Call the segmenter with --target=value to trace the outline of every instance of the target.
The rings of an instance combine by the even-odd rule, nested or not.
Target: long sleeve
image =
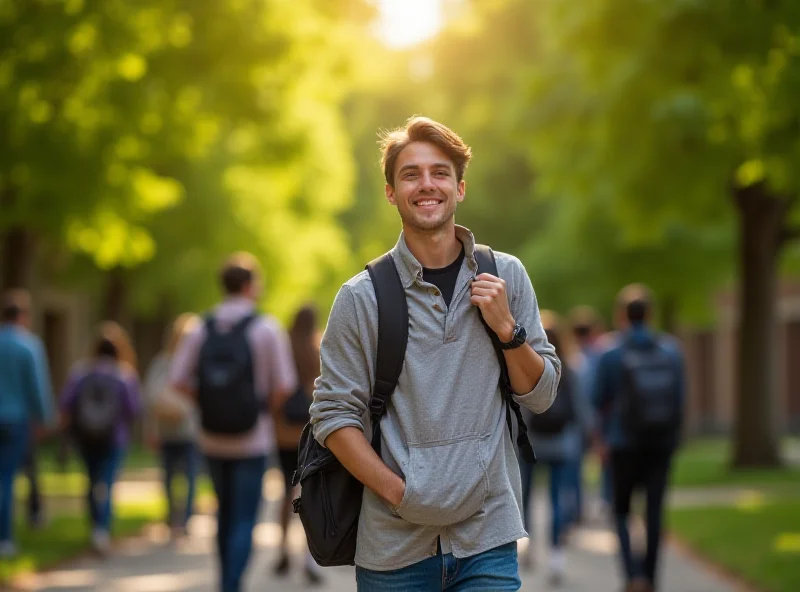
[[[594,407],[598,413],[604,413],[611,397],[610,370],[610,352],[606,352],[601,356],[597,362],[591,389],[591,399]]]
[[[34,378],[32,392],[34,396],[32,397],[33,417],[44,424],[50,425],[54,422],[55,418],[54,402],[47,359],[44,348],[38,339],[33,339],[33,356]]]
[[[511,265],[512,295],[510,302],[511,313],[516,321],[527,329],[527,342],[535,352],[544,359],[544,370],[538,382],[530,392],[514,396],[515,400],[535,413],[541,413],[550,407],[556,396],[561,373],[561,362],[556,354],[554,347],[548,342],[541,320],[537,299],[530,279],[522,263],[515,257],[507,256],[510,260]]]
[[[297,382],[297,376],[288,335],[285,330],[276,323],[269,323],[269,330],[266,335],[268,340],[268,345],[265,349],[267,356],[264,361],[269,371],[268,396],[277,391],[290,392],[296,388]]]
[[[362,346],[354,299],[349,287],[345,284],[336,296],[321,344],[321,366],[320,375],[315,384],[314,401],[310,409],[315,438],[322,446],[330,434],[342,428],[351,426],[364,430],[362,417],[368,405],[371,391],[369,362]]]

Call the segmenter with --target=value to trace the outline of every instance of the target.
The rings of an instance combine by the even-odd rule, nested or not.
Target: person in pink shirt
[[[183,339],[175,353],[170,370],[170,382],[174,388],[196,398],[201,418],[200,446],[205,456],[218,502],[218,520],[217,541],[222,592],[239,592],[252,546],[252,534],[257,520],[262,494],[262,483],[268,456],[275,452],[274,425],[267,411],[270,397],[286,398],[296,387],[297,378],[287,335],[274,317],[257,314],[256,304],[261,292],[260,266],[254,256],[238,252],[230,257],[219,274],[225,297],[196,329]]]

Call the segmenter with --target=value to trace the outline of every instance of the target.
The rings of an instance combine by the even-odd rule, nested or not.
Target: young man
[[[382,160],[388,201],[398,209],[404,230],[391,253],[405,291],[409,316],[409,338],[402,372],[382,424],[381,456],[376,453],[365,436],[363,420],[373,388],[378,330],[377,300],[368,273],[364,271],[343,285],[334,302],[321,348],[321,375],[316,384],[311,417],[315,435],[365,487],[355,560],[358,589],[362,592],[393,590],[519,590],[516,540],[526,536],[522,519],[520,472],[499,386],[500,365],[479,314],[505,345],[504,354],[516,401],[537,413],[546,410],[554,399],[561,365],[543,331],[534,292],[523,265],[511,255],[495,253],[500,277],[478,274],[473,234],[454,223],[455,208],[465,197],[464,173],[472,152],[455,132],[428,118],[416,117],[384,138]]]
[[[171,382],[173,387],[196,396],[200,410],[202,429],[200,436],[200,446],[205,455],[218,502],[218,522],[217,541],[221,574],[221,592],[238,592],[242,586],[242,578],[251,552],[253,531],[257,521],[262,493],[262,482],[268,455],[274,453],[274,438],[272,422],[266,413],[268,397],[287,398],[295,389],[296,377],[287,335],[274,318],[257,314],[255,306],[260,294],[260,278],[258,262],[251,254],[239,253],[232,256],[223,267],[220,276],[225,298],[198,329],[188,334],[176,350],[171,369]]]
[[[593,401],[599,412],[605,415],[602,437],[605,451],[602,455],[610,459],[613,484],[614,508],[624,578],[627,592],[653,592],[656,587],[656,570],[661,534],[662,511],[671,460],[679,440],[685,394],[685,380],[683,356],[677,344],[671,339],[657,335],[649,326],[652,310],[652,301],[649,290],[642,285],[634,284],[623,289],[617,299],[617,323],[620,330],[615,345],[599,357],[593,390]],[[632,493],[639,487],[645,488],[647,500],[646,521],[647,540],[646,553],[643,561],[632,553],[628,522]]]
[[[39,339],[29,332],[31,307],[30,295],[22,290],[12,290],[3,295],[0,330],[0,557],[6,558],[15,554],[16,550],[12,538],[13,510],[13,484],[15,475],[24,462],[28,448],[32,440],[32,431],[45,424],[50,424],[54,418],[53,402],[47,361],[44,349]]]

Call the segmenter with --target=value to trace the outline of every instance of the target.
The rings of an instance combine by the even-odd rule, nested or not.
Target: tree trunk
[[[34,262],[35,243],[33,235],[30,231],[18,226],[12,226],[2,233],[2,272],[1,285],[2,289],[21,288],[30,289],[32,281]]]
[[[117,267],[107,273],[107,279],[103,310],[104,315],[103,320],[114,321],[127,328],[127,320],[126,316],[127,310],[125,276],[122,268]]]
[[[678,300],[674,293],[662,295],[660,301],[658,308],[660,311],[660,325],[662,330],[666,333],[673,335],[677,334],[678,324]]]
[[[737,373],[736,413],[733,467],[773,467],[781,464],[779,430],[777,423],[777,360],[776,309],[777,267],[787,209],[786,201],[769,194],[765,187],[758,185],[736,191],[739,219],[740,292],[739,297],[739,335]]]

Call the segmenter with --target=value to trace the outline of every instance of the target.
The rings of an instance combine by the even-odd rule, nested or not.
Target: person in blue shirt
[[[651,329],[652,299],[649,291],[644,285],[634,284],[623,289],[617,299],[619,332],[615,343],[598,359],[592,398],[599,415],[603,417],[601,455],[610,458],[614,493],[614,511],[626,592],[653,592],[656,588],[656,571],[661,535],[663,505],[671,461],[679,442],[685,395],[685,375],[683,355],[675,339],[657,334]],[[640,487],[646,491],[646,553],[643,559],[633,554],[628,526],[632,493]]]
[[[12,537],[13,515],[13,485],[15,476],[23,464],[31,437],[31,429],[51,424],[54,417],[53,403],[46,357],[42,344],[29,330],[31,308],[29,294],[22,290],[13,290],[3,294],[0,318],[0,557],[11,557],[17,552]]]

